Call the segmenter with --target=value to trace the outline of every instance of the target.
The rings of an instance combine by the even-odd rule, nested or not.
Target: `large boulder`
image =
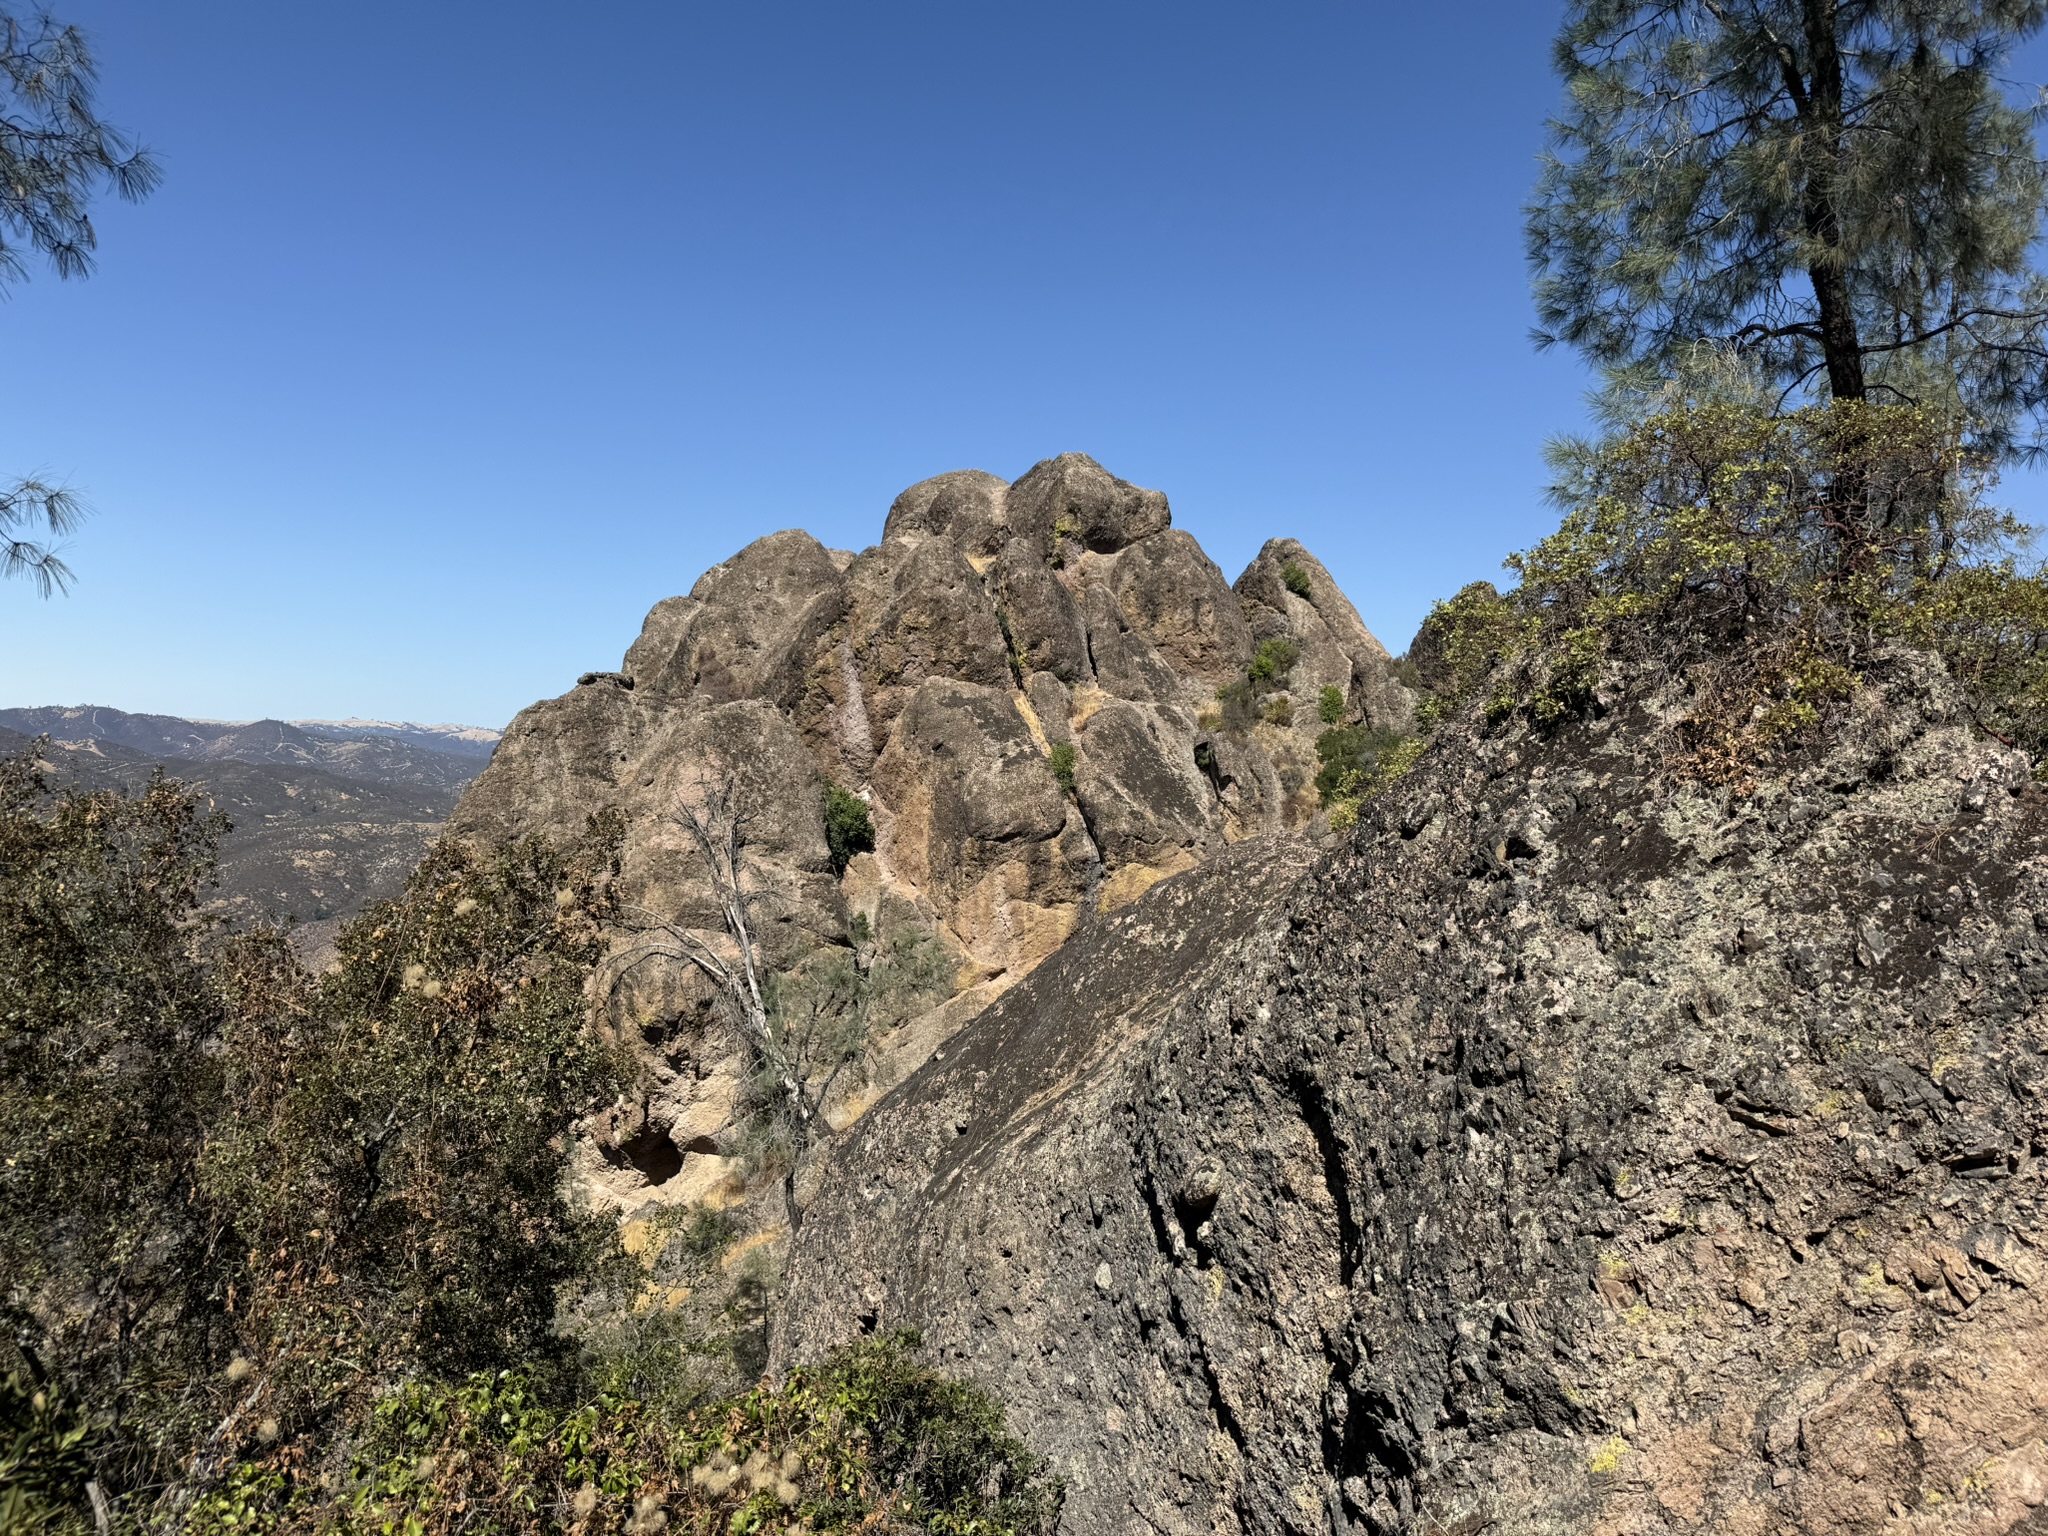
[[[2048,802],[2024,756],[1983,737],[1937,667],[1893,656],[1827,750],[1738,798],[1673,775],[1663,724],[1683,683],[1646,679],[1596,718],[1540,731],[1472,716],[1440,733],[1413,776],[1369,805],[1353,840],[1311,865],[1260,841],[1241,843],[1077,939],[971,1024],[847,1135],[810,1205],[791,1258],[778,1351],[800,1361],[868,1332],[917,1327],[940,1361],[1001,1393],[1021,1434],[1070,1480],[1065,1528],[1077,1532],[1798,1532],[2031,1531],[2048,1492],[2048,1223]]]
[[[823,651],[802,714],[808,723],[821,708],[832,713],[834,739],[847,746],[864,740],[876,749],[886,742],[897,714],[925,679],[947,678],[989,688],[1009,688],[1013,677],[994,602],[961,549],[945,539],[888,542],[862,553],[847,570],[851,599],[845,624]],[[848,777],[858,783],[871,764],[849,750]]]
[[[1057,577],[1033,541],[1022,538],[1011,538],[1002,548],[988,574],[1011,645],[1024,671],[1047,671],[1070,685],[1091,675],[1087,639],[1077,606],[1066,585]]]
[[[1106,580],[1127,629],[1143,635],[1171,670],[1213,688],[1241,679],[1252,657],[1252,635],[1238,600],[1222,574],[1191,535],[1180,529],[1169,529],[1135,542],[1113,558]]]
[[[1109,587],[1096,583],[1085,588],[1080,601],[1093,681],[1102,691],[1120,699],[1143,702],[1178,703],[1204,696],[1209,690],[1177,674],[1142,632],[1131,628]]]
[[[816,539],[800,531],[784,531],[753,542],[732,559],[704,573],[685,600],[669,600],[656,606],[626,659],[624,671],[638,689],[663,698],[688,695],[693,702],[714,704],[752,697],[786,708],[794,703],[821,637],[840,619],[847,601],[847,583],[830,554]]]
[[[644,738],[659,718],[644,696],[609,679],[596,679],[563,695],[528,706],[508,726],[485,769],[465,790],[448,822],[448,835],[489,840],[540,834],[565,839],[581,830],[592,813],[623,806],[631,797],[632,767]]]
[[[1170,511],[1164,493],[1140,488],[1112,475],[1086,454],[1066,453],[1039,463],[1008,488],[1006,502],[1009,525],[1017,534],[1032,540],[1049,558],[1061,558],[1066,551],[1112,553],[1170,526]]]
[[[1110,699],[1090,715],[1076,735],[1076,795],[1094,840],[1108,866],[1138,865],[1154,871],[1178,871],[1224,843],[1223,826],[1216,789],[1196,764],[1196,727],[1185,711]]]
[[[1008,485],[997,476],[978,470],[948,472],[920,482],[898,495],[885,520],[883,541],[936,537],[946,540],[970,557],[993,557],[1011,535],[1005,502]]]

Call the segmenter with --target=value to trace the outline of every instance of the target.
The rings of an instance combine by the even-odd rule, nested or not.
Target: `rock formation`
[[[942,1363],[1000,1391],[1022,1433],[1071,1480],[1066,1530],[1108,1532],[1998,1532],[2048,1529],[2048,1070],[2048,801],[2026,758],[1977,732],[1940,669],[1907,652],[1889,657],[1828,750],[1733,799],[1670,770],[1669,694],[1651,688],[1549,733],[1467,717],[1440,730],[1418,770],[1371,805],[1343,847],[1321,855],[1285,837],[1243,841],[1085,933],[985,1010],[841,1139],[793,1248],[777,1350],[790,1360],[872,1331],[917,1327]],[[1175,848],[1207,848],[1220,804],[1182,795],[1177,760],[1127,809],[1081,775],[1099,850],[1159,866]],[[1147,663],[1194,669],[1244,641],[1153,614],[1145,575],[1106,573],[1082,595],[1098,689],[1107,624]],[[1302,600],[1261,562],[1236,587],[1250,634],[1288,625],[1315,677],[1361,674],[1361,643],[1314,570]],[[1148,741],[1189,743],[1178,709],[1132,690],[1092,708],[1078,742],[1114,735],[1103,772],[1128,787]],[[1070,514],[1069,571],[1107,558],[1143,503]],[[960,491],[952,514],[991,546],[990,514]],[[1160,543],[1146,557],[1188,569],[1185,553]]]
[[[765,940],[771,967],[787,967],[811,949],[912,930],[936,935],[958,958],[960,994],[877,1045],[874,1090],[886,1086],[1083,928],[1241,839],[1298,830],[1313,821],[1318,699],[1334,687],[1346,723],[1405,724],[1412,706],[1388,659],[1324,569],[1292,540],[1271,542],[1233,588],[1190,536],[1172,527],[1166,496],[1119,480],[1082,454],[1043,461],[1013,485],[978,470],[938,475],[896,498],[877,546],[850,556],[795,530],[760,539],[653,609],[618,671],[590,671],[573,691],[522,712],[456,811],[453,830],[472,836],[575,832],[590,813],[614,807],[627,818],[619,893],[630,907],[714,931],[717,913],[689,839],[671,818],[677,797],[714,756],[744,767],[755,822],[754,873],[774,899]],[[582,1159],[591,1192],[624,1205],[700,1198],[727,1172],[719,1148],[739,1068],[708,1018],[709,988],[681,964],[637,969],[612,1000],[613,1023],[643,1043],[650,1084],[644,1102],[618,1107]],[[827,780],[869,801],[877,846],[834,874],[820,807]],[[1247,677],[1256,644],[1285,639],[1298,659],[1253,689]],[[1051,764],[1054,749],[1072,753],[1070,793]],[[842,1122],[866,1104],[873,1089],[838,1106]]]

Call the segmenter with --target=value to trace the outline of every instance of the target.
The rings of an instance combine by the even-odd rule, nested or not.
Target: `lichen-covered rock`
[[[970,557],[994,556],[1011,535],[1006,506],[1008,485],[997,476],[977,470],[947,472],[918,483],[901,493],[892,505],[885,520],[883,542],[929,535],[946,540]]]
[[[1214,688],[1242,678],[1252,658],[1252,635],[1239,603],[1221,572],[1184,530],[1169,529],[1135,542],[1114,557],[1106,580],[1126,627],[1148,639],[1153,650],[1173,672]]]
[[[1112,553],[1171,526],[1170,510],[1164,493],[1140,488],[1115,477],[1086,454],[1068,453],[1040,462],[1009,488],[1006,503],[1010,527],[1053,559],[1064,550]]]
[[[959,548],[944,539],[887,542],[859,556],[847,571],[851,597],[844,638],[857,670],[867,730],[876,742],[885,742],[897,713],[926,679],[945,678],[1007,691],[1011,684],[1010,660],[993,603],[982,581]],[[834,655],[823,668],[828,684],[838,681]]]
[[[505,731],[488,765],[463,793],[449,822],[450,835],[499,839],[538,834],[564,839],[580,831],[591,813],[621,806],[631,798],[631,767],[643,739],[658,717],[643,694],[607,686],[589,685],[527,707]]]
[[[1279,831],[1285,824],[1286,791],[1270,755],[1225,732],[1197,730],[1191,758],[1210,785],[1223,818],[1226,838],[1232,841]]]
[[[765,536],[698,579],[687,604],[670,600],[656,607],[623,668],[639,689],[665,696],[684,694],[707,704],[752,697],[788,708],[808,671],[818,641],[842,615],[847,598],[847,582],[825,548],[807,533],[788,531]]]
[[[1189,701],[1210,691],[1176,673],[1142,632],[1131,629],[1111,589],[1097,582],[1084,588],[1081,605],[1093,681],[1106,693],[1123,700],[1169,704]]]
[[[1030,539],[1012,538],[1004,545],[987,576],[1017,661],[1024,671],[1045,671],[1069,684],[1091,677],[1086,634],[1074,598]]]
[[[1003,1393],[1014,1425],[1071,1480],[1066,1529],[1093,1532],[2006,1532],[2035,1528],[2048,1488],[2048,801],[2023,755],[1982,737],[1935,666],[1894,654],[1822,754],[1769,775],[1744,799],[1675,776],[1664,719],[1679,700],[1653,692],[1547,733],[1471,720],[1440,734],[1416,773],[1369,806],[1353,839],[1309,868],[1265,842],[1242,842],[1068,944],[849,1131],[808,1210],[791,1262],[780,1355],[799,1359],[868,1330],[916,1326],[940,1358]]]
[[[1225,842],[1216,788],[1204,777],[1196,762],[1194,724],[1184,711],[1111,699],[1094,712],[1076,734],[1076,794],[1091,833],[1107,862],[1165,872],[1185,868]]]

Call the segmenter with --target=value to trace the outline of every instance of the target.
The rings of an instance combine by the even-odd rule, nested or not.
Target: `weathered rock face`
[[[1400,723],[1410,707],[1385,655],[1317,564],[1317,601],[1245,599],[1171,520],[1165,496],[1119,480],[1084,455],[1042,462],[1013,485],[977,470],[944,474],[905,490],[889,511],[881,544],[854,556],[827,550],[801,531],[762,538],[653,609],[622,666],[521,714],[453,817],[457,834],[570,833],[601,808],[627,817],[619,896],[633,908],[710,932],[719,924],[692,842],[673,816],[677,797],[714,757],[745,764],[758,810],[754,876],[770,897],[769,961],[781,967],[822,946],[847,944],[856,914],[877,931],[922,927],[954,951],[962,992],[873,1063],[885,1085],[1077,931],[1238,839],[1305,825],[1313,818],[1314,694],[1286,725],[1211,719],[1219,687],[1244,680],[1254,633],[1295,637],[1308,663],[1292,686],[1333,681],[1344,691],[1346,718]],[[645,1045],[647,1100],[616,1113],[584,1169],[594,1193],[625,1203],[696,1198],[723,1169],[711,1152],[739,1071],[711,1024],[705,983],[681,964],[638,965],[610,998],[612,1022]],[[826,851],[821,806],[823,780],[866,797],[878,845],[835,878]],[[657,1191],[646,1169],[671,1166],[663,1126],[687,1155]],[[1055,746],[1075,753],[1071,795],[1050,766]]]
[[[780,1356],[802,1358],[870,1330],[915,1326],[948,1364],[999,1390],[1023,1434],[1071,1479],[1067,1530],[1108,1532],[1997,1532],[2042,1530],[2048,1494],[2048,800],[2025,758],[1975,733],[1939,670],[1900,654],[1822,759],[1736,798],[1672,777],[1659,697],[1544,735],[1516,725],[1440,733],[1418,771],[1372,805],[1346,847],[1318,856],[1284,839],[1240,842],[1071,943],[977,1018],[845,1136],[807,1212],[790,1263]]]
[[[652,611],[640,639],[628,653],[623,674],[655,696],[686,695],[712,704],[752,697],[785,707],[791,703],[820,636],[840,618],[847,599],[846,584],[827,551],[805,532],[789,531],[767,536],[701,577],[687,599],[669,599]]]
[[[1010,527],[1046,551],[1048,558],[1062,558],[1062,546],[1076,546],[1100,553],[1113,553],[1170,527],[1170,513],[1166,497],[1158,491],[1142,489],[1112,476],[1088,455],[1067,453],[1040,463],[1009,489],[1006,502]]]

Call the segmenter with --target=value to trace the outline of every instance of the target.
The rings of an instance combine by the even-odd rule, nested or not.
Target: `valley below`
[[[235,922],[275,921],[292,925],[311,963],[325,962],[340,924],[368,904],[397,894],[447,820],[463,787],[487,764],[497,733],[475,728],[425,728],[369,722],[208,722],[90,707],[0,708],[0,754],[24,751],[40,738],[50,739],[43,757],[54,785],[82,790],[139,790],[155,771],[203,787],[209,804],[230,818],[211,906]]]

